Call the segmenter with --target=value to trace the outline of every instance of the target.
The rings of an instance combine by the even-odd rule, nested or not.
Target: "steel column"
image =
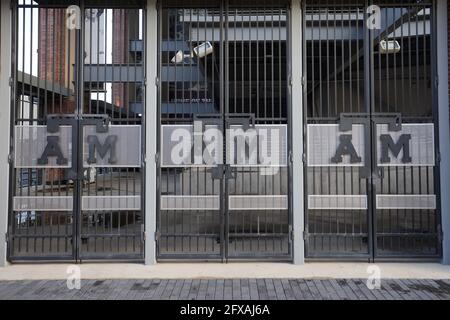
[[[294,235],[293,242],[293,260],[294,264],[304,264],[304,241],[303,237],[304,227],[304,193],[303,148],[303,114],[302,110],[303,106],[303,89],[302,78],[303,74],[302,57],[297,56],[303,52],[302,47],[302,33],[297,31],[303,29],[302,18],[301,0],[292,0],[291,5],[291,30],[295,31],[291,33],[291,50],[293,57],[291,64],[291,77],[292,81],[291,85],[292,113],[292,200],[293,230]]]
[[[146,139],[146,150],[145,157],[146,161],[145,178],[145,265],[151,265],[156,263],[156,243],[155,239],[156,225],[156,212],[157,208],[156,203],[157,187],[156,183],[157,179],[157,162],[156,164],[158,122],[157,121],[158,108],[157,101],[157,84],[156,86],[158,59],[158,25],[157,0],[148,0],[146,14],[146,35],[147,45],[146,68],[146,108],[145,117]]]

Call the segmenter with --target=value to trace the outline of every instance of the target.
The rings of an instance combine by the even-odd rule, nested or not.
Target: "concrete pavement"
[[[151,266],[127,263],[93,263],[79,264],[82,279],[94,279],[98,280],[107,279],[237,279],[250,278],[261,279],[265,278],[284,279],[366,279],[370,274],[367,267],[376,266],[380,267],[380,275],[382,279],[450,279],[450,266],[446,266],[436,263],[379,263],[375,264],[361,263],[318,263],[314,262],[299,266],[288,263],[230,263],[226,264],[214,263],[162,263]],[[12,264],[0,269],[0,281],[27,280],[62,280],[67,278],[67,270],[72,264]]]

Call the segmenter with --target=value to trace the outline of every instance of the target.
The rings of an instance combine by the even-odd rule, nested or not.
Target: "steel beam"
[[[101,83],[108,82],[112,83],[125,82],[142,82],[143,78],[143,68],[139,65],[116,66],[111,64],[107,65],[84,65],[84,82],[87,83]]]

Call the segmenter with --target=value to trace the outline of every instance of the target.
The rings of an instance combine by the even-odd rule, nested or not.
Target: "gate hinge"
[[[307,158],[306,153],[303,153],[302,156],[302,161],[304,165],[305,163],[305,166],[307,162]]]
[[[141,242],[144,243],[145,243],[147,234],[145,229],[145,225],[143,224],[141,224]]]
[[[14,157],[13,153],[9,153],[8,156],[8,163],[11,164],[14,162]]]
[[[160,237],[160,235],[161,235],[159,231],[156,231],[155,234],[155,241],[159,241]]]
[[[160,81],[159,77],[156,77],[155,80],[155,84],[158,88],[160,85]]]
[[[294,240],[294,231],[292,226],[290,226],[289,229],[289,236],[292,241]]]
[[[293,155],[292,151],[289,151],[289,163],[292,164],[293,162]]]
[[[154,159],[156,164],[159,164],[160,156],[159,158],[159,153],[155,153],[155,158]]]
[[[438,230],[437,234],[438,242],[441,243],[442,243],[444,234],[443,233],[442,227],[443,226],[439,225],[437,230]]]
[[[288,84],[291,88],[293,84],[293,80],[292,75],[289,75],[288,80]]]
[[[306,77],[303,75],[301,79],[302,88],[303,87],[305,87],[306,83]]]
[[[437,89],[439,86],[439,77],[440,76],[436,75],[435,80],[435,85]]]
[[[441,153],[439,152],[437,152],[436,157],[436,162],[439,163],[441,162]]]
[[[12,89],[14,82],[14,81],[12,77],[9,77],[9,85]]]
[[[306,242],[308,239],[309,235],[308,228],[304,228],[306,229],[303,231],[303,240]]]
[[[5,242],[8,243],[9,243],[9,233],[5,233]]]

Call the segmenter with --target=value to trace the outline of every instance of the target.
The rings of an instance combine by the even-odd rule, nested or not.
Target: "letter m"
[[[97,150],[99,156],[103,159],[106,155],[109,151],[109,155],[108,163],[113,164],[117,163],[116,150],[117,136],[108,136],[105,141],[105,142],[102,146],[97,136],[91,136],[93,135],[87,137],[87,141],[89,146],[89,156],[87,160],[88,164],[93,164],[97,163],[97,159],[95,155]]]
[[[381,163],[389,163],[391,160],[389,156],[389,149],[396,158],[399,154],[402,149],[403,149],[402,163],[410,163],[412,160],[410,154],[410,146],[411,134],[402,134],[398,139],[397,143],[394,142],[392,137],[388,134],[380,135],[381,145]]]

